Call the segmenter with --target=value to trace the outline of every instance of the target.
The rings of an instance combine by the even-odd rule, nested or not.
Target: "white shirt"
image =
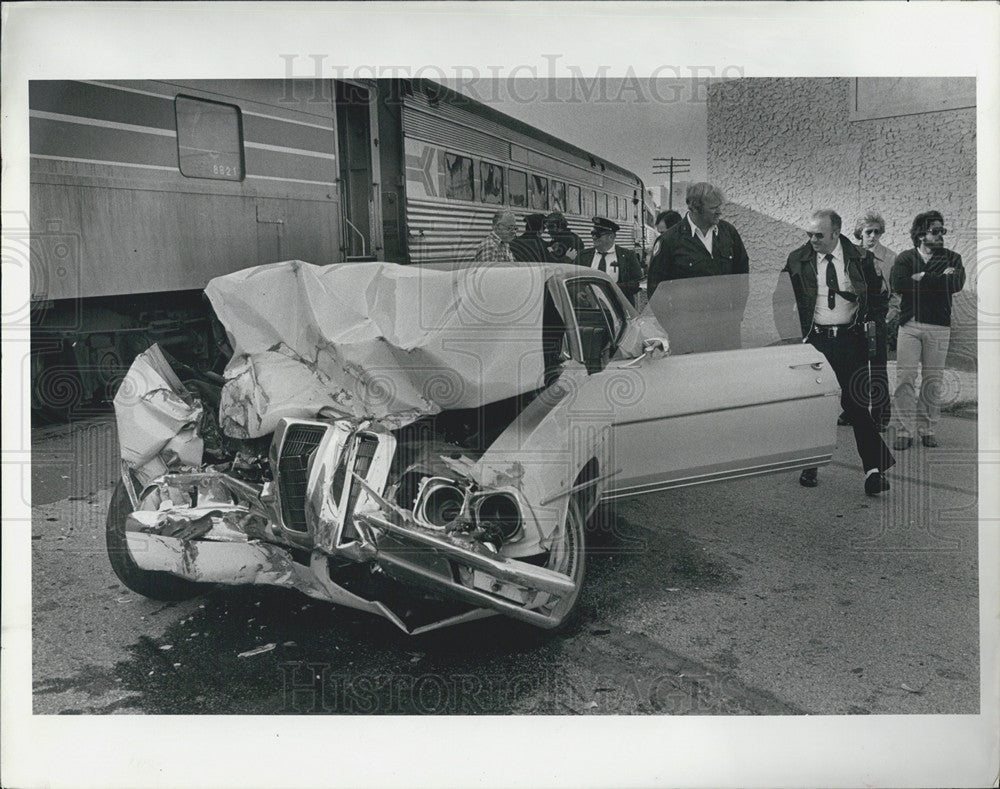
[[[605,271],[617,273],[617,262],[616,247],[612,246],[605,254]],[[598,270],[601,258],[601,253],[595,249],[594,252],[594,257],[590,267]],[[614,265],[614,269],[612,271],[612,265]]]
[[[836,294],[834,310],[830,310],[828,306],[829,289],[826,282],[827,262],[825,258],[826,253],[816,253],[818,294],[814,314],[814,322],[818,325],[840,325],[849,324],[853,321],[858,305]],[[837,247],[831,252],[838,282],[838,290],[846,292],[853,292],[854,290],[847,273],[841,244],[838,240]]]
[[[713,224],[706,233],[703,233],[692,220],[689,212],[686,216],[693,237],[699,238],[710,254],[712,254],[714,238],[718,231],[718,224]]]

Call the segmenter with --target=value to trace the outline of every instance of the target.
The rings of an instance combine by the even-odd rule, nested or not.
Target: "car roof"
[[[436,270],[451,270],[480,267],[499,268],[529,268],[541,270],[546,274],[546,278],[554,277],[565,279],[581,276],[591,276],[611,282],[616,282],[608,273],[589,267],[572,264],[549,262],[495,262],[485,263],[463,262],[449,262],[445,263],[431,263],[411,264],[408,268],[426,268]]]

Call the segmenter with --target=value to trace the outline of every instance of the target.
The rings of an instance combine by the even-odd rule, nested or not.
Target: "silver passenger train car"
[[[576,233],[586,234],[591,216],[606,215],[622,225],[621,243],[643,244],[644,188],[637,175],[434,82],[423,80],[201,80],[197,81],[35,81],[30,84],[30,225],[32,353],[32,407],[66,416],[108,399],[134,356],[155,341],[182,360],[204,365],[215,353],[210,313],[200,294],[211,278],[253,265],[296,258],[319,264],[371,260],[413,263],[469,261],[498,207],[509,207],[519,216],[561,210]]]

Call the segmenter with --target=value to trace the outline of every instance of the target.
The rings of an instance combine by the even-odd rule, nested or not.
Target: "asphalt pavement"
[[[804,489],[790,473],[660,493],[619,503],[606,532],[592,536],[586,582],[575,623],[563,633],[544,633],[497,617],[413,639],[384,621],[279,590],[218,588],[195,600],[166,604],[147,600],[125,589],[113,575],[104,552],[104,516],[118,460],[112,418],[105,414],[68,426],[39,427],[33,434],[31,551],[33,648],[32,701],[35,713],[484,713],[738,715],[976,713],[979,702],[976,421],[945,416],[938,449],[913,448],[888,475],[893,488],[880,498],[865,497],[851,430],[839,427],[834,463],[820,470],[818,488]]]

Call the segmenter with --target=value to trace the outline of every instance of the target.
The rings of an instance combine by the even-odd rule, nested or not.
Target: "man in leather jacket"
[[[895,259],[891,274],[893,288],[901,294],[899,339],[897,345],[897,384],[893,420],[895,428],[894,449],[902,451],[912,446],[916,433],[925,448],[937,447],[935,428],[940,418],[941,382],[949,345],[953,294],[961,290],[966,282],[961,255],[944,247],[946,230],[941,212],[927,211],[916,215],[910,230],[913,248],[903,252]],[[922,380],[919,394],[915,386],[919,367]]]
[[[841,386],[841,405],[850,418],[865,474],[865,494],[876,495],[890,488],[884,474],[895,462],[867,409],[867,382],[868,346],[865,325],[885,319],[887,304],[870,252],[860,250],[840,233],[842,222],[838,214],[830,210],[819,210],[812,215],[807,233],[809,241],[789,254],[784,270],[790,278],[803,338],[824,353]],[[817,470],[813,468],[802,471],[800,482],[804,487],[817,486]]]

